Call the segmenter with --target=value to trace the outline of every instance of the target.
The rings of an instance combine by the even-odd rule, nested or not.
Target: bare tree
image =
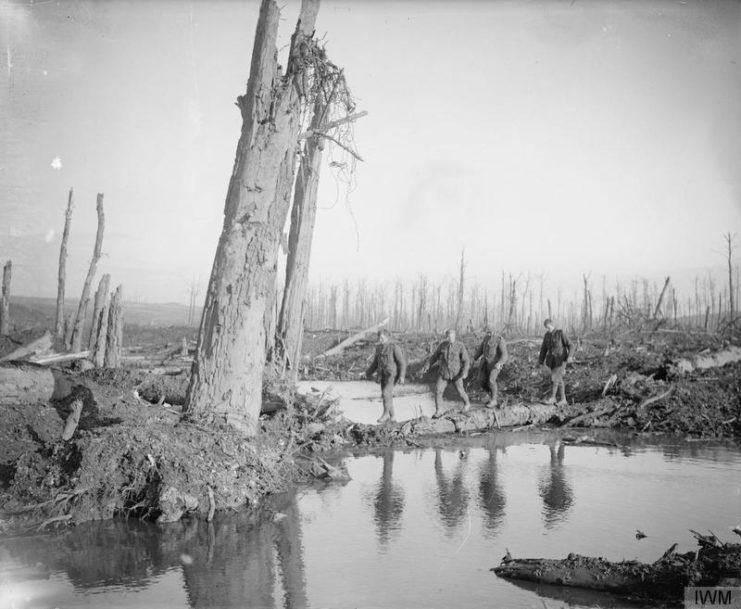
[[[306,138],[295,183],[288,243],[288,254],[286,264],[286,281],[277,328],[277,334],[284,348],[283,356],[290,365],[293,378],[297,379],[303,332],[303,321],[313,234],[316,215],[318,186],[325,138],[331,137],[328,132],[357,117],[351,116],[329,122],[332,105],[340,102],[349,115],[354,108],[341,70],[335,68],[314,78],[314,106],[310,129],[304,134]]]
[[[731,326],[735,326],[735,308],[733,278],[733,241],[735,236],[729,232],[723,237],[725,237],[727,248],[728,282],[729,286],[729,318]]]
[[[89,301],[91,285],[95,275],[97,264],[101,256],[101,252],[105,223],[103,207],[103,193],[98,193],[97,198],[96,207],[98,219],[96,236],[93,254],[87,275],[84,284],[79,304],[72,331],[71,345],[72,351],[80,351],[82,343],[82,331]]]
[[[670,283],[670,278],[671,277],[667,276],[662,290],[657,301],[655,309],[653,313],[653,319],[657,319],[658,316],[661,311],[662,302],[663,302],[665,295]]]
[[[12,261],[8,260],[3,268],[2,287],[2,291],[0,299],[0,335],[5,335],[9,334],[10,320],[9,312],[10,288],[12,273]]]
[[[460,324],[463,312],[464,293],[465,285],[465,249],[463,249],[461,253],[459,282],[458,285],[458,295],[456,317],[454,326],[457,332],[460,330]]]
[[[292,37],[285,75],[277,62],[277,36],[280,14],[276,0],[262,0],[256,31],[249,79],[245,95],[237,98],[243,122],[225,205],[223,230],[218,244],[205,301],[194,362],[184,410],[187,419],[227,425],[246,435],[255,435],[261,404],[266,337],[266,306],[271,306],[277,271],[278,248],[288,212],[295,168],[303,102],[309,92],[309,82],[313,61],[319,57],[313,35],[314,25],[319,6],[319,0],[303,0],[297,26]]]
[[[64,305],[65,293],[66,271],[67,245],[70,230],[73,207],[73,188],[69,189],[67,208],[65,214],[65,220],[60,249],[58,275],[58,288],[56,305],[55,324],[55,333],[59,338],[64,338]]]

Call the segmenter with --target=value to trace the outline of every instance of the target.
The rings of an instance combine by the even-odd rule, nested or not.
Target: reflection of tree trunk
[[[308,607],[308,601],[306,592],[305,569],[301,537],[300,514],[295,494],[292,494],[290,503],[284,511],[285,517],[279,520],[276,525],[277,532],[275,544],[278,556],[281,575],[285,597],[285,609],[302,609]]]
[[[558,443],[558,445],[549,445],[550,465],[547,471],[541,478],[539,485],[539,490],[543,503],[543,511],[547,527],[565,519],[569,509],[573,502],[573,493],[566,479],[563,463],[564,457],[565,445]]]
[[[404,507],[404,492],[402,487],[393,484],[392,478],[394,451],[388,451],[383,456],[383,469],[374,500],[375,522],[378,539],[382,545],[388,543],[392,531],[398,530]]]
[[[272,548],[274,525],[268,522],[256,525],[238,517],[219,520],[213,523],[198,522],[198,536],[182,547],[182,551],[192,559],[192,563],[183,567],[186,592],[192,609],[210,609],[216,607],[225,609],[249,607],[274,607],[273,591],[275,578],[273,566]],[[210,525],[214,528],[209,536]]]
[[[497,475],[497,468],[496,449],[489,449],[489,458],[482,466],[479,475],[479,502],[482,509],[486,515],[485,527],[491,532],[495,532],[501,524],[504,516],[504,508],[506,504],[506,498],[498,482]]]
[[[464,485],[463,476],[464,461],[459,462],[451,479],[449,480],[443,469],[440,449],[436,449],[435,460],[435,472],[438,489],[438,509],[443,524],[451,533],[460,524],[467,510],[468,500],[468,493]]]

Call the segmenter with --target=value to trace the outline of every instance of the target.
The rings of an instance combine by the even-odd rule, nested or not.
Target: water
[[[119,522],[93,523],[62,533],[0,542],[0,608],[288,607],[292,608],[461,607],[551,608],[562,607],[633,607],[638,606],[603,594],[506,582],[489,571],[509,549],[514,557],[563,557],[570,552],[620,559],[655,560],[676,540],[680,552],[695,548],[689,529],[712,530],[729,540],[728,528],[741,520],[741,452],[737,448],[701,443],[629,443],[620,448],[563,445],[554,434],[519,432],[484,436],[462,443],[455,449],[423,449],[346,457],[351,482],[306,488],[277,499],[278,516],[262,522],[253,513],[225,516],[212,523],[180,523],[164,526]],[[649,536],[639,541],[634,536],[637,528]]]

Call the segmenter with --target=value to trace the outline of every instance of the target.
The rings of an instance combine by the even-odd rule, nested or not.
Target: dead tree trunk
[[[82,331],[89,302],[91,285],[96,272],[97,264],[100,258],[105,224],[103,205],[103,193],[98,193],[96,206],[98,219],[96,238],[91,263],[84,284],[72,332],[71,347],[73,351],[80,351],[82,343]]]
[[[265,309],[275,284],[278,249],[289,206],[290,190],[295,170],[295,157],[300,125],[301,101],[306,89],[310,61],[315,48],[312,38],[319,0],[303,0],[298,24],[293,36],[285,76],[278,66],[276,42],[280,13],[276,0],[263,0],[260,9],[246,94],[238,98],[243,122],[225,205],[223,230],[218,244],[206,297],[184,415],[193,420],[226,424],[248,435],[255,435],[261,406],[262,382],[265,353]]]
[[[306,294],[313,233],[316,215],[318,184],[324,146],[323,138],[314,133],[306,141],[295,184],[288,243],[288,253],[286,265],[286,279],[277,331],[284,345],[285,351],[283,355],[290,365],[293,380],[297,380],[303,329],[303,304]],[[320,129],[326,112],[326,106],[318,100],[314,107],[312,122],[312,129]]]
[[[3,270],[2,289],[0,300],[0,335],[5,335],[9,334],[10,321],[9,312],[10,288],[12,273],[12,261],[8,260],[4,266]]]
[[[55,326],[55,333],[57,337],[64,338],[64,304],[65,294],[66,272],[67,245],[70,229],[73,206],[73,188],[69,189],[68,202],[65,217],[65,221],[60,249],[58,276],[58,288],[56,305]]]
[[[664,285],[662,290],[657,301],[655,309],[653,313],[653,319],[655,320],[660,312],[662,303],[670,282],[670,277],[666,277]]]
[[[735,326],[735,305],[734,296],[733,273],[732,253],[733,237],[730,232],[725,235],[725,237],[727,244],[727,257],[728,273],[729,295],[729,318],[731,326]]]
[[[513,326],[513,321],[515,314],[517,304],[516,285],[516,279],[512,279],[511,274],[510,275],[510,296],[509,311],[506,326],[510,332]]]
[[[460,331],[460,322],[462,317],[463,311],[464,290],[465,284],[465,250],[462,250],[461,254],[460,271],[458,290],[458,294],[457,309],[454,327],[456,331]]]
[[[110,368],[116,368],[120,367],[122,342],[123,334],[123,304],[122,287],[120,284],[116,289],[111,298],[108,312],[106,344],[104,362],[105,367]]]
[[[91,353],[91,359],[96,367],[101,368],[104,366],[107,343],[109,311],[110,307],[109,298],[106,285],[106,291],[103,297],[103,302],[99,310],[94,316],[94,330],[95,334],[91,336],[91,343],[89,349]]]
[[[88,345],[89,350],[94,351],[98,340],[100,325],[101,310],[107,305],[109,298],[109,294],[110,274],[104,274],[101,279],[95,295],[91,330]],[[103,331],[104,335],[107,330],[107,326],[103,325]]]

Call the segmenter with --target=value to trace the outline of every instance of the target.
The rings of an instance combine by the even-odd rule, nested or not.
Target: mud
[[[578,426],[673,433],[694,437],[741,437],[741,363],[737,362],[714,368],[685,371],[678,363],[699,353],[714,353],[728,346],[715,337],[707,335],[653,334],[654,335],[596,336],[576,341],[575,361],[567,367],[566,386],[570,406],[561,408],[549,422],[557,427],[579,417]],[[507,407],[542,403],[550,394],[549,374],[537,365],[540,338],[513,340],[509,342],[510,359],[499,376],[500,401]],[[342,356],[303,360],[302,377],[314,380],[354,380],[360,377],[372,358],[374,345],[371,339],[351,345]],[[394,337],[404,350],[410,362],[407,378],[413,382],[434,383],[434,371],[420,374],[423,362],[436,346],[438,338],[430,335],[413,334]],[[343,339],[339,332],[307,334],[305,354],[310,355],[324,350]],[[464,384],[473,402],[484,403],[488,397],[482,390],[477,369],[473,367]],[[483,336],[474,334],[461,336],[470,353],[474,352]],[[647,402],[670,391],[669,395],[654,401]],[[614,374],[613,380],[605,392],[605,386]]]
[[[190,373],[183,366],[166,375],[143,368],[77,371],[67,368],[71,389],[61,398],[46,404],[20,402],[0,411],[0,528],[39,528],[121,515],[169,522],[189,515],[204,517],[215,511],[255,506],[263,497],[307,478],[342,479],[343,473],[327,455],[337,449],[355,446],[420,446],[431,438],[454,434],[456,438],[496,427],[492,413],[476,408],[468,415],[453,413],[435,421],[424,417],[410,422],[380,426],[350,424],[339,417],[332,401],[318,395],[299,396],[271,370],[267,370],[263,394],[262,434],[250,442],[223,429],[205,429],[180,421]],[[510,341],[512,358],[500,375],[503,421],[523,409],[540,415],[525,417],[527,425],[603,427],[636,431],[667,432],[696,437],[741,437],[741,363],[683,373],[671,364],[680,357],[723,345],[700,343],[695,338],[618,340],[607,337],[582,341],[567,375],[567,392],[572,405],[558,409],[541,405],[551,386],[547,373],[537,367],[539,339]],[[341,357],[302,360],[302,377],[312,379],[357,379],[366,368],[375,347],[371,340],[352,345]],[[143,327],[126,334],[127,350],[167,361],[193,333],[193,328],[170,327],[148,333]],[[414,334],[397,337],[410,359],[408,378],[424,383],[433,383],[435,373],[421,374],[422,365],[437,343],[437,336]],[[320,353],[343,338],[339,333],[308,333],[305,342],[306,355]],[[82,398],[84,405],[79,427],[69,443],[60,438],[73,399]],[[2,340],[0,355],[37,336],[39,327]],[[474,369],[466,383],[473,401],[479,403],[486,401]],[[472,352],[481,337],[473,334],[462,337]],[[605,392],[605,382],[614,374],[614,381]]]
[[[0,530],[35,530],[60,524],[75,524],[89,520],[108,519],[118,515],[168,523],[189,515],[203,518],[216,511],[254,507],[266,496],[286,489],[296,482],[310,478],[342,478],[342,470],[313,456],[346,444],[345,426],[334,421],[328,404],[317,404],[310,398],[294,398],[273,416],[264,416],[260,437],[249,441],[225,429],[204,429],[181,420],[181,408],[166,403],[152,404],[141,397],[152,384],[152,375],[138,371],[106,370],[66,374],[77,383],[63,399],[46,404],[20,404],[3,410],[0,431]],[[72,400],[83,398],[83,416],[72,440],[64,443],[60,438]],[[273,382],[265,391],[276,401],[288,395],[281,385]]]

